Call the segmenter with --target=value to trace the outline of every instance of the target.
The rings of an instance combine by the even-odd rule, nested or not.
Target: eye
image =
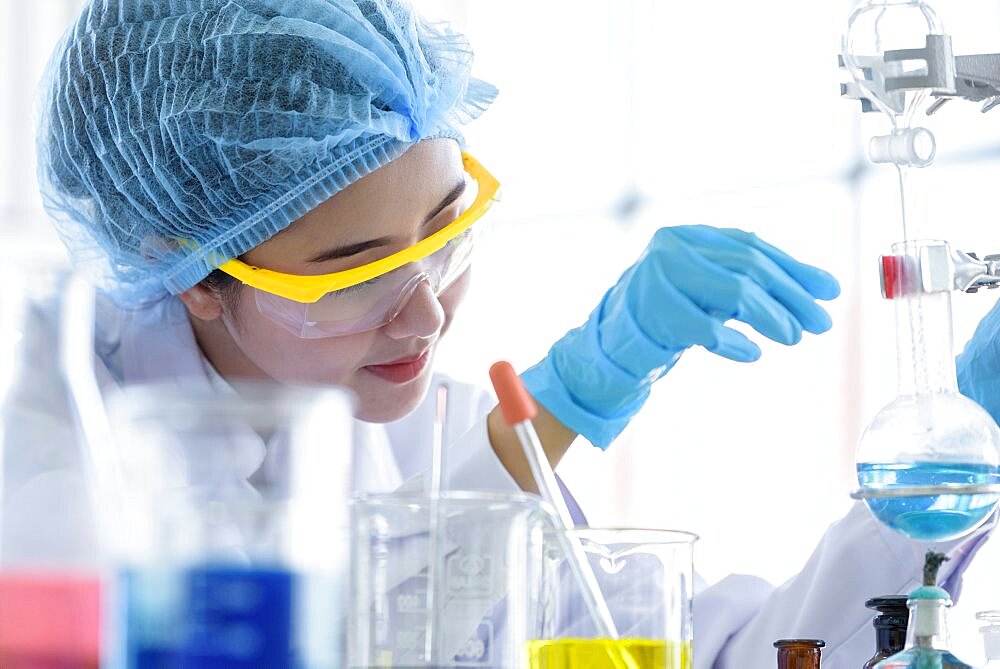
[[[448,241],[447,246],[453,246],[457,244],[471,236],[472,232],[471,228],[465,230],[461,233]]]
[[[367,281],[337,290],[329,292],[328,296],[337,297],[346,296],[362,292],[371,286],[377,283],[381,277],[376,277]]]

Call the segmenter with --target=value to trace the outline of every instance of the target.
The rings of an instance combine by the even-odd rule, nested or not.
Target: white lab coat
[[[778,589],[755,577],[734,575],[710,586],[696,578],[695,613],[695,668],[770,669],[775,663],[772,642],[780,638],[823,638],[827,643],[823,662],[825,669],[856,669],[874,652],[873,614],[862,605],[871,596],[906,593],[918,585],[925,547],[908,541],[877,523],[862,505],[855,505],[848,514],[831,526],[800,573]],[[198,350],[183,304],[174,297],[139,310],[123,311],[106,301],[99,300],[96,350],[99,382],[105,388],[124,383],[175,382],[191,389],[200,383],[218,387],[226,385]],[[358,422],[356,456],[365,459],[356,470],[365,474],[355,485],[359,490],[380,491],[423,487],[430,462],[434,396],[432,392],[416,410],[399,421],[383,425]],[[436,376],[450,385],[448,434],[449,488],[516,492],[517,487],[495,455],[487,439],[486,416],[494,402],[483,389]],[[943,567],[943,580],[955,591],[975,549],[984,545],[996,522],[995,517],[973,535],[942,547],[953,559]],[[1000,609],[1000,593],[994,593],[993,606]],[[997,578],[980,586],[996,587]],[[992,574],[996,567],[980,570]]]

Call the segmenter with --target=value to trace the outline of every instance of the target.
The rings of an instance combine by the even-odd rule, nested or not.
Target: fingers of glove
[[[632,278],[631,305],[641,325],[654,335],[659,332],[670,332],[678,327],[678,320],[665,310],[643,305],[659,305],[663,295],[677,289],[705,315],[723,314],[712,319],[717,322],[735,318],[748,324],[764,336],[787,345],[797,343],[801,338],[802,327],[794,315],[749,276],[731,271],[717,264],[680,240],[672,244],[664,244],[662,237],[655,252],[648,253],[639,264]]]
[[[799,262],[780,249],[766,242],[755,235],[741,230],[729,229],[723,231],[726,235],[739,240],[756,249],[772,260],[797,282],[816,298],[823,300],[832,300],[840,295],[840,285],[836,278],[827,272],[814,266]]]
[[[757,345],[740,332],[728,327],[717,321],[713,321],[711,325],[712,329],[712,337],[715,343],[704,348],[723,357],[739,362],[752,362],[758,360],[761,355],[761,350]]]
[[[715,325],[734,317],[745,322],[766,337],[785,344],[793,344],[802,337],[802,327],[788,312],[749,278],[737,275],[711,262],[681,243],[670,254],[648,253],[637,265],[629,286],[629,309],[641,329],[664,346],[682,347],[698,344],[712,351],[719,335]]]
[[[678,237],[697,246],[698,252],[727,269],[750,277],[761,286],[778,302],[783,305],[806,331],[817,334],[827,331],[833,324],[828,312],[815,302],[816,297],[791,276],[777,263],[753,245],[753,240],[760,241],[755,236],[739,231],[723,231],[712,229],[693,231],[683,228],[677,230]],[[727,232],[738,233],[738,235],[722,234]]]
[[[740,362],[749,362],[759,359],[760,348],[741,333],[723,326],[720,320],[710,315],[674,285],[668,282],[655,286],[649,281],[636,277],[650,270],[640,263],[632,277],[629,293],[629,307],[635,322],[649,338],[656,341],[666,348],[681,349],[695,345],[699,345],[716,354]]]

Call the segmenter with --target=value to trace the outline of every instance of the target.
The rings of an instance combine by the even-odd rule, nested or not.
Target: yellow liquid
[[[692,643],[644,639],[557,639],[529,641],[528,646],[530,669],[692,669]]]

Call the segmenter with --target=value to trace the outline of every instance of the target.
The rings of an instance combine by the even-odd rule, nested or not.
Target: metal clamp
[[[864,487],[853,490],[850,494],[851,498],[856,500],[873,499],[887,499],[910,498],[945,495],[1000,495],[1000,484],[946,484],[918,486],[900,486],[877,488],[870,488]]]
[[[1000,254],[987,255],[981,261],[975,253],[966,253],[955,250],[953,254],[955,289],[969,293],[976,293],[980,288],[995,289],[1000,287]]]
[[[855,56],[857,64],[868,87],[890,103],[891,110],[898,114],[903,112],[905,90],[926,89],[935,99],[925,112],[928,116],[938,112],[949,100],[962,99],[983,104],[980,110],[984,113],[1000,105],[1000,53],[953,56],[951,46],[951,38],[947,35],[927,35],[925,46],[921,48],[886,51],[882,59],[872,56]],[[841,85],[841,96],[861,101],[863,112],[879,111],[856,82]],[[925,61],[926,70],[906,74],[902,69],[903,61]],[[841,69],[847,68],[841,55],[838,62]]]
[[[955,58],[955,94],[932,93],[937,99],[927,108],[926,115],[932,115],[951,99],[959,98],[974,102],[982,102],[981,112],[986,113],[1000,104],[1000,54],[985,54],[979,55],[959,56]]]
[[[930,34],[925,37],[925,46],[920,48],[893,50],[886,51],[881,58],[874,56],[853,56],[867,87],[888,104],[892,111],[897,114],[903,113],[905,105],[905,91],[924,89],[938,95],[956,95],[956,62],[952,52],[950,35]],[[860,100],[864,113],[878,110],[856,81],[841,85],[841,95],[846,98]],[[904,68],[904,62],[923,61],[926,66],[917,71],[909,71]],[[838,59],[839,68],[847,69],[843,54]]]

